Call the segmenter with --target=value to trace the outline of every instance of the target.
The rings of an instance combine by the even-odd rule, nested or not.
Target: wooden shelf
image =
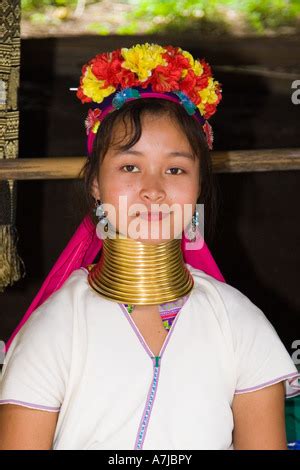
[[[240,150],[236,151],[212,152],[212,159],[214,172],[219,173],[260,172],[300,170],[300,149],[296,148],[286,149]],[[11,159],[4,159],[0,160],[0,180],[34,180],[65,179],[77,179],[80,171],[84,164],[86,157],[47,157],[49,158]]]

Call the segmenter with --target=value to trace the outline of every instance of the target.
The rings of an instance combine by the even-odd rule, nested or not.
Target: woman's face
[[[120,151],[115,144],[114,139],[102,162],[99,172],[92,185],[92,194],[94,198],[100,199],[108,213],[108,218],[112,225],[121,233],[127,237],[153,244],[161,243],[174,238],[181,238],[183,231],[190,221],[200,192],[199,177],[199,159],[195,156],[185,135],[177,123],[173,122],[169,116],[155,116],[146,114],[141,118],[142,132],[140,140],[127,151]],[[118,144],[121,140],[123,146],[127,141],[121,138],[126,136],[124,122],[119,122],[115,128],[114,135]],[[162,219],[161,214],[167,215]]]

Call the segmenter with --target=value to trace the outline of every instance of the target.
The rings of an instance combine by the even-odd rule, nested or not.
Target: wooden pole
[[[296,148],[286,149],[235,150],[237,151],[212,152],[212,160],[214,173],[223,173],[259,172],[300,170],[300,149]],[[77,179],[80,171],[84,164],[86,157],[50,157],[52,158],[8,159],[0,160],[0,180],[14,179],[15,180],[37,180],[60,179]]]

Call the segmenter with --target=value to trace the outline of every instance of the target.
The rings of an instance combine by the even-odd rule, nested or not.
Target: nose
[[[145,203],[161,203],[165,200],[166,194],[166,193],[162,185],[158,180],[159,179],[154,177],[152,178],[148,178],[146,182],[144,179],[142,190],[141,188],[140,195],[141,199],[145,201]]]

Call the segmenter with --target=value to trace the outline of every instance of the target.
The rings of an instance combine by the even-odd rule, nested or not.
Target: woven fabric
[[[18,98],[20,63],[20,0],[0,1],[1,28],[0,51],[0,159],[12,159],[18,157],[18,135],[19,121]],[[0,291],[2,293],[7,285],[11,285],[25,275],[24,263],[17,253],[17,234],[15,225],[16,221],[16,196],[17,182],[13,180],[5,180],[0,182]]]

